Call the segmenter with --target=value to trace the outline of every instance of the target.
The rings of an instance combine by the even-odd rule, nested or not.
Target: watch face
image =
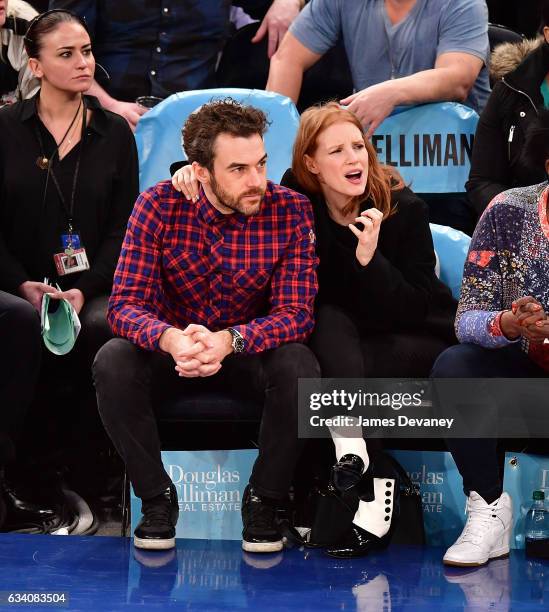
[[[232,347],[234,352],[237,353],[244,351],[244,344],[245,346],[244,340],[241,334],[237,331],[232,328],[228,328],[228,330],[231,334],[232,338]]]
[[[244,341],[241,335],[233,337],[233,349],[235,353],[242,352],[244,349]]]

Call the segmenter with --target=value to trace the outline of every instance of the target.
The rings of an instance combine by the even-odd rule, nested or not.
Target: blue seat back
[[[451,290],[454,297],[459,300],[464,265],[467,255],[471,238],[462,232],[458,230],[445,226],[434,224],[430,224],[431,231],[435,250],[439,258],[440,266],[440,280],[446,284]]]
[[[181,129],[187,117],[200,106],[214,98],[219,99],[230,97],[240,102],[254,106],[264,111],[271,123],[265,137],[265,145],[268,156],[267,177],[275,182],[279,182],[284,172],[291,166],[292,148],[299,122],[299,115],[293,103],[289,98],[273,93],[259,90],[237,89],[211,89],[178,93],[171,96],[146,113],[140,120],[135,134],[139,158],[140,191],[144,190],[162,180],[170,178],[170,165],[174,162],[186,158],[182,146]]]
[[[411,107],[401,107],[381,124],[372,138],[372,142],[377,151],[381,162],[396,167],[410,187],[417,193],[456,193],[465,191],[465,183],[469,175],[471,155],[478,118],[478,114],[470,108],[452,101]]]

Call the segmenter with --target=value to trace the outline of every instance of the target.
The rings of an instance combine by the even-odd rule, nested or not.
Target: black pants
[[[302,445],[297,436],[297,393],[298,377],[320,377],[318,364],[313,354],[305,345],[293,343],[255,355],[232,355],[226,358],[220,371],[212,377],[189,379],[177,377],[171,356],[145,351],[123,339],[116,338],[107,343],[97,354],[93,368],[99,411],[105,427],[126,466],[137,496],[146,499],[161,493],[171,482],[161,462],[159,436],[153,405],[158,389],[162,389],[162,396],[200,389],[226,390],[245,397],[256,399],[264,404],[259,435],[259,455],[255,463],[250,481],[259,494],[274,498],[284,498],[287,494]]]
[[[352,318],[340,307],[331,305],[323,305],[318,308],[316,315],[316,324],[309,345],[318,359],[323,377],[334,378],[353,378],[374,377],[378,378],[409,377],[427,378],[436,357],[449,346],[448,342],[426,332],[420,331],[385,333],[361,333]]]
[[[65,407],[70,418],[76,421],[80,418],[81,393],[86,384],[91,388],[91,365],[95,354],[101,345],[112,337],[106,318],[108,296],[99,296],[86,302],[80,314],[82,329],[73,351],[64,356],[52,355],[42,343],[39,313],[25,299],[0,291],[0,336],[3,342],[0,360],[0,405],[2,409],[0,428],[13,442],[17,441],[24,455],[42,451],[42,446],[47,446],[50,426],[55,429],[53,423],[58,416],[62,422],[66,418],[60,414]],[[59,406],[58,391],[62,388],[67,388],[63,381],[69,381],[72,396],[64,399],[64,406]]]
[[[448,348],[436,361],[431,374],[432,378],[517,378],[546,377],[547,373],[530,360],[517,344],[495,350],[472,344],[461,344]],[[447,439],[447,445],[452,454],[463,480],[464,491],[468,495],[470,491],[476,491],[489,504],[502,494],[502,485],[497,450],[497,439],[464,439]]]
[[[39,374],[42,354],[40,321],[37,311],[24,299],[0,291],[0,337],[2,341],[2,347],[0,351],[0,405],[2,409],[0,420],[0,465],[13,461],[14,444],[20,433],[25,414],[32,400],[35,387]]]

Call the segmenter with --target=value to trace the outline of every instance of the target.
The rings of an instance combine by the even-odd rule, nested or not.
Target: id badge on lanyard
[[[45,201],[49,176],[51,176],[59,197],[60,202],[68,218],[67,233],[61,235],[61,251],[53,254],[54,262],[58,275],[62,276],[84,271],[90,268],[89,261],[79,233],[73,230],[73,220],[75,196],[80,166],[82,151],[85,139],[86,119],[87,110],[84,102],[83,108],[81,142],[73,178],[70,202],[68,208],[65,198],[53,169],[53,160],[56,152],[58,154],[59,145],[50,160],[45,156],[43,142],[39,128],[36,126],[36,134],[42,153],[37,162],[38,166],[42,169],[47,170],[46,184],[43,206]],[[64,142],[68,129],[62,140]]]
[[[82,245],[79,233],[74,233],[70,228],[69,233],[61,235],[61,244],[63,251],[55,253],[53,257],[57,272],[61,276],[84,271],[89,269],[90,267],[85,248]]]

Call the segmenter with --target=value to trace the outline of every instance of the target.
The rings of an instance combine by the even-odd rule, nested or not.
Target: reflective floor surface
[[[28,609],[43,610],[62,609],[55,605],[26,607],[7,603],[8,594],[21,592],[66,593],[69,599],[63,608],[70,610],[237,610],[328,610],[370,612],[474,610],[478,611],[549,610],[549,561],[534,561],[526,559],[522,551],[514,551],[509,559],[497,560],[481,569],[458,571],[441,566],[442,549],[394,546],[367,558],[349,561],[331,559],[318,550],[295,549],[268,555],[252,555],[241,551],[239,542],[229,541],[177,540],[177,549],[165,552],[147,552],[136,550],[128,539],[104,537],[73,537],[0,534],[0,610]]]

